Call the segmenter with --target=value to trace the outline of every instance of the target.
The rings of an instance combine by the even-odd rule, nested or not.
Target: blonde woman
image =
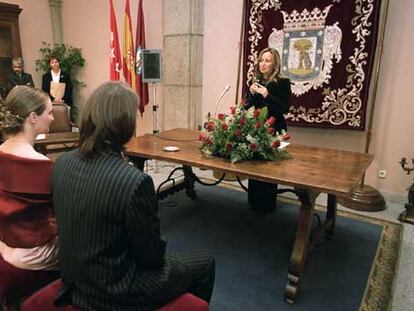
[[[286,78],[281,78],[280,66],[281,66],[279,53],[273,48],[268,47],[261,51],[258,57],[255,67],[255,75],[249,89],[249,93],[245,107],[247,109],[253,106],[256,108],[268,107],[268,118],[274,117],[275,119],[271,126],[275,131],[279,132],[283,130],[288,130],[284,116],[289,111],[291,91],[290,80]],[[276,209],[277,185],[249,179],[248,186],[248,202],[253,210],[265,212],[272,212]]]
[[[269,112],[268,118],[273,116],[276,120],[272,127],[277,131],[287,130],[286,123],[283,114],[288,113],[290,104],[291,88],[289,79],[281,77],[280,66],[280,57],[278,51],[270,47],[261,51],[255,66],[255,75],[249,90],[246,107],[247,109],[253,106],[256,108],[260,108],[267,107]]]
[[[9,92],[4,104],[0,103],[0,130],[5,141],[0,147],[0,254],[4,261],[20,269],[33,270],[58,270],[56,220],[54,215],[51,196],[50,179],[52,168],[52,162],[34,149],[35,138],[38,134],[47,133],[51,122],[54,120],[52,112],[52,104],[47,94],[40,90],[25,86],[17,86]]]

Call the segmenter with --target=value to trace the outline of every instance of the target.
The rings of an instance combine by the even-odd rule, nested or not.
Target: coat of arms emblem
[[[292,83],[292,92],[297,96],[304,94],[311,89],[316,89],[320,87],[325,83],[329,83],[334,59],[338,63],[341,59],[341,51],[340,47],[342,38],[342,33],[336,22],[334,25],[326,25],[326,18],[332,5],[329,5],[322,11],[318,8],[314,8],[311,12],[305,9],[300,13],[295,10],[289,14],[289,13],[282,11],[284,23],[282,29],[274,29],[268,39],[269,46],[278,50],[281,56],[281,66],[282,74],[290,79]]]

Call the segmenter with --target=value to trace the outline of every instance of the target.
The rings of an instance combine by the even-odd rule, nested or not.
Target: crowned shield
[[[322,11],[318,8],[314,8],[311,12],[305,9],[300,13],[295,10],[289,14],[286,12],[282,11],[284,22],[283,29],[274,29],[268,40],[269,46],[276,48],[280,54],[281,58],[281,70],[283,75],[291,80],[292,84],[292,93],[299,96],[307,92],[311,89],[316,89],[323,86],[324,83],[329,83],[334,58],[338,63],[341,58],[341,51],[340,46],[342,37],[342,33],[337,24],[325,26],[326,18],[332,5],[330,5]]]

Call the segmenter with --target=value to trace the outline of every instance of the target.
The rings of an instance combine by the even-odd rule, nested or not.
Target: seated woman
[[[40,90],[25,86],[17,86],[9,92],[4,104],[0,103],[0,130],[5,140],[0,146],[0,254],[5,261],[18,268],[30,270],[58,270],[56,221],[53,210],[50,185],[50,176],[52,169],[52,162],[45,156],[36,152],[33,146],[37,134],[47,133],[50,124],[53,119],[51,102],[48,96]]]
[[[132,137],[135,131],[137,110],[139,100],[135,92],[124,83],[118,82],[107,82],[96,89],[90,96],[81,113],[79,149],[68,152],[57,160],[52,173],[53,198],[58,224],[60,249],[59,256],[64,287],[56,303],[71,303],[85,310],[153,310],[186,292],[191,293],[206,301],[210,300],[214,283],[215,263],[213,258],[201,254],[190,256],[171,257],[165,255],[166,242],[161,239],[159,218],[157,217],[158,207],[152,178],[130,164],[123,155],[124,146]]]

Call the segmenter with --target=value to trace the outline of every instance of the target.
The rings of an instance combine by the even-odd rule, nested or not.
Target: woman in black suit
[[[273,117],[276,119],[272,126],[276,132],[286,131],[287,127],[284,115],[289,111],[291,91],[290,80],[286,78],[281,77],[280,60],[280,56],[276,49],[268,47],[261,51],[255,66],[255,75],[251,84],[245,108],[248,109],[253,106],[256,108],[268,107],[268,118]],[[249,179],[248,192],[248,201],[253,209],[268,211],[274,211],[276,207],[276,198],[277,184],[271,184]]]
[[[60,62],[57,56],[51,56],[49,63],[51,70],[45,73],[42,77],[42,90],[46,92],[50,97],[53,102],[60,103],[64,103],[70,106],[70,114],[71,120],[76,124],[78,120],[78,110],[77,105],[73,103],[72,96],[72,91],[73,87],[70,75],[66,72],[62,71],[60,67]],[[56,97],[52,96],[50,91],[51,87],[51,82],[65,83],[65,89],[63,97]]]
[[[51,69],[50,71],[45,73],[42,77],[42,90],[46,92],[51,98],[52,102],[56,102],[61,103],[63,102],[72,107],[72,84],[70,76],[68,73],[61,71],[59,59],[55,56],[51,56],[49,61],[49,65]],[[51,82],[65,83],[65,90],[64,94],[62,98],[57,97],[57,98],[53,97],[50,93],[50,86]]]
[[[139,101],[135,92],[124,83],[118,82],[107,82],[96,89],[89,98],[81,113],[79,149],[68,152],[56,161],[52,175],[52,191],[59,232],[59,256],[63,283],[62,300],[78,306],[83,310],[153,310],[185,292],[189,292],[209,302],[213,289],[215,265],[213,258],[202,254],[176,257],[166,256],[166,243],[161,237],[159,220],[157,216],[158,207],[152,178],[130,164],[123,156],[123,146],[131,139],[135,130],[137,109]]]
[[[256,108],[260,108],[267,107],[269,112],[268,118],[272,116],[277,119],[273,126],[276,131],[287,130],[286,123],[283,114],[288,113],[290,104],[291,88],[289,79],[281,77],[280,66],[280,57],[278,52],[273,48],[266,48],[260,52],[255,68],[255,75],[249,90],[250,90],[245,108],[247,109],[253,106]]]

